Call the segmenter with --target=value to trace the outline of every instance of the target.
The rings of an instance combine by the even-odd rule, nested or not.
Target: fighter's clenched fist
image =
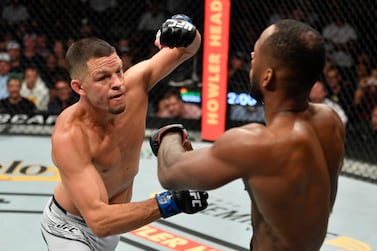
[[[208,206],[207,200],[208,198],[208,193],[204,191],[194,191],[184,190],[182,191],[166,191],[156,195],[156,198],[162,217],[165,218],[175,215],[182,212],[189,214],[193,214],[203,210]]]
[[[187,16],[179,14],[180,15],[175,15],[165,21],[161,26],[156,35],[156,39],[160,38],[160,43],[162,46],[166,46],[171,48],[176,47],[186,47],[190,45],[193,41],[196,35],[196,27],[192,24],[191,19]]]

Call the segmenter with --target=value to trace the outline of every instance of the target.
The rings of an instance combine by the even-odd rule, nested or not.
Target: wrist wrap
[[[173,195],[171,191],[166,191],[156,195],[155,199],[156,198],[161,214],[161,215],[163,218],[167,218],[171,216],[175,215],[181,212],[181,210],[179,210],[177,205],[173,197]]]

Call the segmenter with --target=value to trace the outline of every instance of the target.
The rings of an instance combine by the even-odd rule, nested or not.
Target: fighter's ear
[[[82,84],[80,80],[74,79],[72,80],[71,81],[71,86],[72,90],[73,90],[78,94],[81,96],[81,95],[85,95],[86,93],[86,91],[82,88]]]

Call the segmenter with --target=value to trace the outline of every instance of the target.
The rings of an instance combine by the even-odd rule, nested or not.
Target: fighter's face
[[[123,112],[126,108],[125,95],[125,86],[121,61],[117,54],[114,53],[108,57],[103,57],[89,60],[87,64],[88,68],[88,75],[86,83],[84,87],[86,88],[87,96],[93,105],[101,109],[105,109],[112,114],[118,114]]]
[[[269,78],[267,74],[269,68],[268,62],[268,58],[265,46],[263,46],[264,41],[274,32],[274,27],[275,26],[271,25],[263,31],[259,39],[256,41],[253,52],[251,52],[251,67],[249,76],[250,78],[250,92],[251,96],[259,102],[264,102],[264,96],[262,86],[268,84]]]

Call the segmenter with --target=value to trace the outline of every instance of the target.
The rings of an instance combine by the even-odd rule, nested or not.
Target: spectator
[[[368,52],[362,50],[362,51],[358,53],[357,58],[357,62],[358,64],[362,64],[366,66],[369,72],[372,67],[376,64],[375,62],[375,58]]]
[[[355,74],[357,83],[358,82],[362,81],[362,79],[364,79],[368,78],[368,66],[363,63],[361,63],[361,62],[357,64],[355,68]]]
[[[65,41],[65,47],[67,48],[73,44],[76,40],[75,36],[68,36]]]
[[[9,95],[8,98],[2,99],[0,101],[0,112],[12,114],[25,114],[23,113],[29,114],[33,113],[37,111],[36,107],[32,102],[25,98],[21,96],[22,77],[21,76],[17,74],[11,73],[9,76],[7,83],[7,87]]]
[[[26,23],[22,22],[20,23],[14,27],[11,27],[11,36],[12,38],[7,41],[14,40],[19,41],[22,46],[22,44],[23,38],[29,34],[30,27],[29,23]]]
[[[159,1],[155,0],[151,0],[149,4],[148,9],[144,12],[140,18],[138,26],[138,30],[145,31],[147,31],[155,33],[155,31],[159,29],[160,24],[164,22],[166,20],[166,16],[164,12],[160,9],[160,5]]]
[[[244,92],[248,92],[250,80],[249,79],[249,75],[246,62],[250,60],[250,56],[247,54],[240,51],[237,51],[230,56],[230,57],[228,69],[228,89],[231,91],[238,92],[236,93]]]
[[[45,66],[41,71],[40,73],[41,77],[46,84],[46,85],[49,89],[53,89],[54,88],[54,84],[56,79],[64,77],[68,77],[68,73],[66,69],[58,65],[57,64],[57,58],[55,54],[51,53],[46,57],[46,61]]]
[[[331,68],[333,69],[328,70],[325,76],[325,80],[326,86],[328,90],[328,97],[333,101],[339,104],[345,112],[346,113],[348,118],[350,118],[350,114],[352,109],[353,109],[353,101],[354,89],[349,83],[345,82],[340,74],[336,68]]]
[[[134,63],[137,63],[147,58],[148,58],[149,50],[149,43],[148,46],[145,44],[145,37],[144,37],[142,32],[140,31],[132,31],[129,38],[129,44],[131,53],[134,58]],[[147,48],[148,48],[148,50],[144,49]]]
[[[164,95],[158,104],[157,117],[164,118],[172,118],[195,119],[201,119],[201,109],[198,105],[190,103],[184,103],[178,91],[174,90],[168,90]]]
[[[81,21],[81,23],[79,31],[78,37],[83,38],[90,37],[94,37],[98,36],[97,30],[97,26],[94,26],[92,22],[87,18],[83,18]]]
[[[22,74],[24,69],[22,68],[21,59],[21,50],[20,45],[17,41],[13,40],[8,42],[6,47],[8,54],[9,52],[10,60],[10,72],[13,72]]]
[[[322,82],[321,81],[317,81],[312,88],[310,94],[310,98],[311,102],[316,103],[322,103],[327,105],[330,107],[338,114],[344,125],[346,125],[348,121],[348,118],[345,112],[341,106],[327,97],[328,95],[326,88]]]
[[[65,61],[66,46],[62,40],[57,39],[57,40],[54,41],[53,46],[52,52],[55,54],[57,61],[57,65],[61,67],[66,68]]]
[[[72,90],[70,86],[70,82],[68,80],[64,79],[59,79],[55,81],[54,89],[56,94],[54,100],[50,101],[48,105],[48,112],[51,114],[60,114],[64,109],[78,101],[78,97]]]
[[[10,71],[10,57],[8,53],[1,52],[0,55],[0,99],[2,99],[7,98],[9,94],[8,95],[7,85],[8,75]]]
[[[377,103],[377,68],[372,70],[372,71],[369,77],[364,78],[360,81],[357,89],[354,94],[354,98],[355,112],[358,119],[365,120],[369,120],[373,108]]]
[[[29,13],[27,8],[22,4],[21,4],[19,0],[10,0],[8,5],[5,6],[2,12],[2,18],[7,21],[8,24],[12,26],[18,24],[18,23],[27,21],[29,18]]]
[[[33,65],[29,66],[25,69],[24,80],[22,84],[21,91],[21,95],[26,98],[28,99],[35,104],[38,110],[43,111],[47,111],[47,108],[49,100],[49,90],[46,85],[40,77],[39,75],[39,71],[37,67]]]
[[[3,28],[1,25],[2,25],[1,16],[0,19],[0,27],[2,28],[0,34],[0,51],[2,52],[6,51],[6,47],[9,41],[14,40],[14,37],[13,30],[6,27]]]
[[[118,53],[122,61],[123,72],[124,71],[125,71],[129,68],[134,64],[134,58],[132,54],[130,46],[130,42],[128,38],[124,37],[123,37],[118,40],[117,47],[119,53]]]
[[[296,2],[295,3],[290,14],[290,18],[307,23],[308,24],[317,30],[320,26],[320,20],[319,16],[314,7],[316,7],[315,6],[312,1],[308,0],[300,0]]]
[[[34,34],[28,34],[24,36],[23,41],[23,52],[21,58],[21,60],[22,66],[25,70],[27,66],[32,65],[37,66],[39,71],[40,70],[44,67],[45,60],[41,55],[37,55],[36,50],[36,40],[37,36]]]
[[[328,52],[326,53],[325,64],[323,70],[323,74],[326,76],[329,71],[337,67],[335,65],[332,61]]]
[[[48,47],[48,42],[46,35],[43,33],[38,33],[35,40],[35,49],[36,55],[40,56],[45,59],[50,53],[50,51]]]
[[[113,19],[114,11],[117,7],[119,1],[113,0],[85,0],[82,2],[88,2],[89,7],[85,8],[90,11],[89,14],[91,17],[95,17],[87,24],[91,27],[83,27],[85,26],[82,22],[82,27],[83,29],[87,28],[92,30],[87,32],[95,32],[96,31],[103,36],[106,36],[109,31],[111,26],[113,26]],[[85,37],[91,37],[88,33]],[[88,31],[81,31],[86,32]]]
[[[376,158],[377,146],[377,104],[371,110],[368,120],[358,120],[349,127],[348,132],[348,137],[352,140],[349,146],[355,146],[355,150],[361,150],[360,153],[362,157],[365,154],[370,156],[366,157],[375,164],[377,160]]]

